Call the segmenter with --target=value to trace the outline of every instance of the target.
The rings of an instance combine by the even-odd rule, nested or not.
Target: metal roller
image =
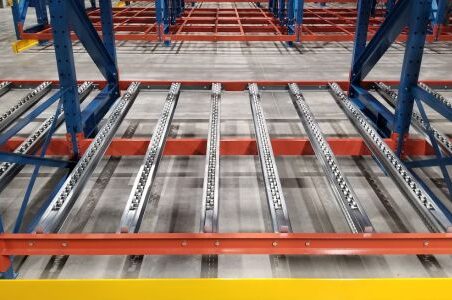
[[[448,137],[443,133],[434,127],[430,126],[431,131],[442,151],[449,156],[452,156],[452,143]],[[376,91],[387,101],[393,106],[395,107],[397,103],[398,97],[397,91],[393,90],[387,85],[381,82],[375,83]],[[430,139],[427,131],[428,131],[427,125],[424,121],[421,115],[413,111],[412,114],[411,123],[415,129],[423,135],[426,140],[430,143]]]
[[[362,136],[367,146],[375,157],[394,181],[405,194],[410,202],[428,224],[437,232],[445,231],[452,232],[452,226],[451,222],[437,204],[417,181],[403,163],[378,134],[364,115],[349,99],[337,83],[330,83],[329,86],[334,97],[343,109],[348,117]]]
[[[290,94],[297,112],[302,122],[304,128],[308,136],[315,154],[323,169],[330,184],[330,186],[352,232],[356,233],[369,232],[374,231],[373,226],[358,199],[348,180],[340,169],[334,154],[330,147],[303,96],[297,84],[291,83],[289,87]]]
[[[250,101],[256,135],[260,161],[262,169],[267,199],[270,210],[273,227],[274,232],[291,232],[291,227],[286,205],[277,169],[269,134],[261,104],[261,98],[256,82],[248,85]]]
[[[0,115],[0,132],[6,128],[25,112],[35,104],[51,90],[51,82],[44,82],[34,89],[13,106],[7,110],[7,111]]]
[[[47,119],[27,138],[14,150],[14,153],[21,154],[25,154],[32,155],[41,146],[44,141],[46,136],[49,131],[54,120],[54,116],[52,116]],[[7,162],[0,163],[0,193],[19,172],[23,169],[24,165],[20,164],[16,164]],[[83,101],[89,94],[94,87],[92,82],[86,82],[78,87],[78,93],[81,101]],[[56,122],[56,127],[62,124],[64,120],[64,115],[63,108],[61,108]]]
[[[164,104],[162,112],[158,122],[155,128],[142,165],[140,168],[122,216],[118,232],[122,233],[131,232],[138,232],[146,206],[149,200],[154,179],[156,175],[159,163],[161,158],[171,122],[175,111],[180,92],[180,83],[173,83]]]
[[[44,213],[36,228],[35,232],[42,233],[49,233],[58,231],[76,200],[84,185],[100,161],[111,142],[117,129],[129,110],[139,91],[140,82],[132,82],[125,94],[118,100],[114,104],[104,126],[99,131],[84,154],[78,162]]]
[[[212,233],[218,231],[218,215],[219,183],[220,140],[220,118],[221,84],[215,82],[212,87],[211,103],[208,138],[207,142],[206,163],[203,188],[201,222],[201,232]]]

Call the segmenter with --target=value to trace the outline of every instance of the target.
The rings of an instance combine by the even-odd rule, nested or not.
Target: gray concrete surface
[[[281,43],[182,43],[168,47],[147,43],[119,43],[118,59],[122,79],[207,80],[342,80],[347,78],[351,53],[351,43],[308,44],[291,48]],[[323,278],[386,277],[452,277],[452,261],[450,256],[318,257],[278,257],[261,255],[249,256],[219,256],[217,277],[319,277]],[[15,263],[20,278],[120,278],[201,277],[203,264],[201,256],[183,257],[154,256],[136,257],[38,257],[16,258]],[[204,156],[166,157],[162,160],[142,226],[141,232],[197,232],[199,228],[204,162]],[[281,156],[276,158],[294,232],[348,232],[348,228],[329,188],[328,183],[316,159],[311,156]],[[106,157],[97,167],[63,227],[61,232],[115,232],[143,157]],[[220,209],[220,232],[270,232],[271,228],[258,158],[253,156],[231,156],[221,158]],[[370,157],[340,157],[339,161],[378,232],[426,232],[427,228],[399,190]],[[10,43],[14,40],[9,11],[0,10],[0,78],[29,79],[56,79],[53,47],[38,47],[17,55],[11,54]],[[181,95],[170,133],[171,137],[207,137],[210,95],[208,91],[184,91]],[[305,133],[287,93],[283,91],[264,91],[263,104],[271,137],[304,137]],[[142,91],[116,136],[149,138],[160,112],[167,91]],[[325,134],[330,137],[345,137],[358,136],[356,131],[327,91],[304,91],[305,97]],[[247,92],[224,92],[222,100],[222,137],[253,137],[254,132]],[[7,230],[11,230],[33,168],[26,167],[0,195],[0,210]],[[421,77],[425,79],[451,79],[452,44],[429,44],[427,48]],[[62,173],[49,168],[42,168],[26,220],[29,221]],[[403,52],[403,45],[394,45],[370,78],[376,79],[397,79]],[[93,65],[77,43],[75,47],[79,80],[100,78]],[[0,98],[0,111],[7,110],[26,90],[14,90]],[[53,113],[52,107],[20,133],[25,137],[45,118]],[[435,124],[448,134],[452,134],[451,125],[430,111]],[[424,174],[438,192],[442,193],[432,182],[438,182],[439,172],[433,169]],[[56,134],[65,134],[63,125]]]

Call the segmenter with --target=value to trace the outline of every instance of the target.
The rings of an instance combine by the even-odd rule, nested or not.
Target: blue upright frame
[[[427,127],[428,134],[435,153],[436,158],[423,161],[415,161],[407,162],[407,166],[415,168],[438,166],[442,172],[450,197],[452,197],[452,183],[446,166],[451,164],[452,159],[442,154],[430,129],[430,123],[423,107],[423,103],[427,104],[449,120],[452,120],[452,109],[418,86],[419,75],[421,66],[425,43],[431,21],[432,0],[399,0],[388,13],[385,20],[370,42],[366,43],[368,31],[369,20],[372,8],[372,0],[359,0],[358,5],[358,16],[350,78],[349,96],[374,124],[382,136],[386,137],[393,136],[397,142],[396,152],[398,156],[403,157],[404,144],[409,131],[414,103],[416,103]],[[399,35],[408,26],[408,33],[398,92],[398,99],[394,114],[389,110],[366,89],[361,85],[362,81],[375,66]]]
[[[86,14],[84,4],[79,0],[54,1],[49,1],[49,8],[51,17],[50,21],[53,29],[55,53],[60,84],[58,92],[40,104],[32,111],[0,136],[0,145],[4,144],[52,104],[59,101],[55,116],[54,121],[38,156],[22,155],[11,153],[0,153],[0,161],[7,161],[19,164],[30,164],[35,166],[33,173],[22,203],[14,228],[14,232],[21,232],[23,225],[23,221],[28,204],[30,200],[32,190],[41,166],[48,166],[62,168],[70,168],[75,164],[71,161],[44,158],[52,135],[56,128],[56,119],[61,107],[64,109],[64,115],[67,132],[72,145],[73,158],[77,159],[80,153],[79,144],[79,138],[84,136],[88,137],[95,133],[99,123],[115,101],[120,95],[119,81],[114,36],[113,31],[112,8],[111,0],[99,0],[102,28],[102,40],[99,36]],[[76,34],[90,56],[107,82],[106,86],[89,104],[85,109],[81,111],[72,45],[71,36],[72,31]],[[12,268],[6,272],[0,275],[4,278],[14,278],[15,274]],[[42,206],[38,215],[44,211],[51,202],[46,201]],[[61,180],[51,194],[55,194],[61,185]],[[0,217],[0,234],[4,229]]]
[[[301,31],[303,20],[304,0],[288,0],[286,6],[286,0],[268,0],[268,8],[269,10],[279,22],[280,25],[286,27],[288,34],[297,36],[297,42],[301,42]]]

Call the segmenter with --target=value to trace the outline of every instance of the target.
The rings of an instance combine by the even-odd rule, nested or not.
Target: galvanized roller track
[[[115,133],[134,101],[139,91],[140,82],[132,82],[126,92],[114,105],[104,126],[99,131],[84,154],[78,162],[44,213],[36,228],[35,232],[42,233],[49,233],[58,231],[89,177],[97,166],[111,142]]]
[[[0,96],[4,95],[6,93],[11,89],[12,83],[10,82],[4,81],[6,82],[1,82],[0,85]]]
[[[410,202],[428,224],[437,232],[445,231],[452,232],[452,226],[451,222],[435,202],[417,181],[403,163],[378,134],[364,115],[349,99],[337,83],[330,83],[329,86],[334,97],[342,108],[355,127],[362,136],[367,146],[375,157],[385,169],[399,187],[405,194]]]
[[[375,83],[376,91],[387,101],[393,106],[395,107],[397,103],[398,96],[397,91],[393,90],[387,85],[381,82]],[[443,133],[434,127],[430,125],[430,129],[438,144],[446,155],[452,156],[452,144],[447,136]],[[414,128],[424,136],[429,143],[430,141],[427,125],[424,121],[421,115],[415,112],[412,112],[411,124],[412,124]]]
[[[220,140],[220,120],[221,84],[217,83],[212,83],[212,89],[209,128],[206,155],[206,162],[203,188],[201,220],[201,231],[207,233],[218,232],[218,217],[219,183]]]
[[[51,90],[51,82],[44,82],[34,89],[13,106],[7,110],[7,111],[0,115],[0,131],[2,131],[12,123],[19,117],[36,103],[43,97]]]
[[[342,172],[332,151],[311,111],[304,98],[297,84],[291,83],[289,87],[290,94],[297,112],[302,122],[304,128],[308,136],[315,154],[323,169],[329,182],[338,204],[341,209],[352,232],[357,233],[370,232],[374,231],[373,226],[358,199],[348,180]]]
[[[277,169],[269,134],[261,104],[261,98],[257,84],[252,83],[248,85],[250,101],[259,153],[259,157],[262,169],[267,199],[272,219],[273,229],[276,232],[291,232],[291,226],[283,193]]]
[[[46,136],[49,131],[54,120],[54,116],[52,116],[47,119],[27,138],[14,150],[14,153],[23,154],[27,154],[31,155],[41,146]],[[0,163],[0,193],[24,166],[25,165],[20,164],[16,164],[7,162]],[[78,93],[81,101],[83,101],[89,94],[94,87],[92,82],[86,82],[78,87]],[[63,108],[61,108],[56,121],[56,127],[62,124],[64,120],[64,115]]]
[[[447,99],[443,96],[434,90],[424,83],[420,82],[419,84],[418,82],[418,86],[423,89],[427,92],[434,96],[437,100],[441,102],[447,107],[450,109],[452,109],[452,103]]]
[[[180,93],[180,83],[173,83],[165,101],[160,118],[155,128],[142,165],[140,168],[122,216],[118,232],[122,233],[133,232],[138,232],[141,224],[145,209],[151,194],[151,190],[163,152],[170,125],[173,117]]]

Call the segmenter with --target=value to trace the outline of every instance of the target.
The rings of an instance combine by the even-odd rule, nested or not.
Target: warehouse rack
[[[33,87],[29,95],[10,111],[20,111],[15,118],[0,134],[1,172],[10,174],[0,179],[6,185],[23,165],[34,165],[33,172],[13,232],[0,234],[0,271],[4,278],[15,278],[12,261],[15,256],[52,255],[197,255],[214,256],[222,254],[321,255],[389,255],[452,254],[452,216],[444,203],[415,172],[416,168],[439,166],[447,187],[451,187],[447,167],[451,162],[450,154],[451,142],[438,129],[432,128],[424,107],[424,103],[448,120],[452,119],[452,102],[441,95],[440,89],[450,87],[451,81],[426,81],[418,83],[424,46],[430,25],[431,1],[398,0],[374,34],[370,25],[373,3],[365,0],[359,1],[354,50],[349,82],[307,81],[231,81],[209,82],[185,81],[120,81],[116,60],[113,9],[110,0],[100,1],[100,18],[102,27],[97,30],[76,0],[49,2],[59,81],[1,80],[0,94],[6,94],[10,88]],[[140,233],[140,224],[162,155],[206,155],[200,233]],[[334,196],[350,229],[350,233],[293,233],[274,157],[279,155],[316,155],[329,181]],[[140,155],[144,158],[115,233],[57,233],[89,177],[104,155]],[[265,193],[272,219],[273,233],[218,233],[218,187],[220,160],[223,155],[258,155],[264,179]],[[336,155],[358,156],[372,155],[386,173],[394,181],[429,229],[430,233],[378,233],[337,162]],[[211,89],[211,107],[207,139],[168,139],[168,129],[181,98],[180,89]],[[115,133],[141,89],[167,88],[168,93],[151,140],[114,138]],[[270,139],[262,106],[261,89],[286,90],[309,138],[287,139]],[[359,138],[326,138],[304,98],[303,91],[313,87],[328,90],[359,133]],[[247,91],[256,135],[254,139],[221,139],[220,127],[222,90]],[[407,43],[400,81],[363,81],[371,70],[407,26]],[[61,179],[28,226],[23,226],[23,217],[31,198],[31,193],[41,165],[69,169],[69,174]],[[72,49],[71,30],[76,34],[106,80],[83,82],[77,80]],[[16,137],[17,133],[53,104],[58,104],[54,114],[27,138]],[[92,89],[94,85],[101,90],[83,110],[79,104]],[[393,112],[370,93],[371,88],[377,91],[395,107]],[[67,134],[64,138],[51,137],[64,120]],[[425,138],[410,137],[408,130],[413,123]],[[58,91],[49,97],[43,97],[48,86],[58,87]],[[33,105],[27,103],[37,97],[44,99]],[[196,283],[192,283],[187,289],[196,289]],[[450,189],[443,194],[451,199]],[[5,231],[0,218],[0,233]],[[412,111],[416,102],[419,113]]]
[[[112,12],[116,40],[149,41],[163,41],[167,44],[173,41],[266,41],[304,42],[317,41],[329,42],[336,41],[353,41],[357,12],[354,6],[357,1],[348,0],[324,1],[329,3],[350,4],[344,7],[339,6],[309,7],[308,3],[317,1],[309,0],[292,0],[287,2],[282,0],[270,0],[266,9],[258,1],[252,1],[250,7],[237,7],[237,3],[249,1],[212,1],[216,2],[227,2],[231,4],[230,8],[221,7],[217,8],[203,7],[203,3],[211,1],[199,1],[193,6],[181,0],[157,0],[154,6],[154,1],[134,1],[145,3],[145,6],[126,6],[114,8]],[[19,51],[37,43],[51,40],[53,36],[43,0],[21,0],[13,6],[14,19],[17,38],[22,41],[15,45],[15,49]],[[446,0],[434,0],[432,4],[434,9],[431,15],[429,41],[441,40],[446,41],[452,40],[452,34],[449,26]],[[372,17],[369,28],[369,39],[382,23],[386,14],[392,9],[394,0],[378,4],[373,0],[372,7]],[[79,5],[78,10],[86,10],[90,20],[97,31],[101,32],[101,10],[93,6],[89,8]],[[38,24],[24,30],[28,6],[33,3],[36,8]],[[397,38],[400,42],[406,40],[405,32]],[[78,35],[72,35],[73,40]]]

